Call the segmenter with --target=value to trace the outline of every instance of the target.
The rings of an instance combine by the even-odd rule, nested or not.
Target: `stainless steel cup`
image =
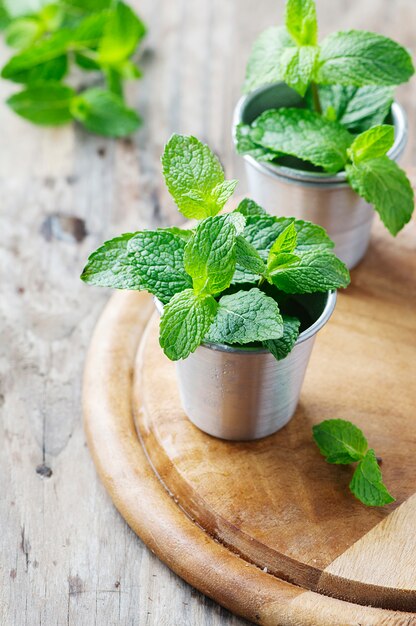
[[[336,291],[325,293],[295,296],[309,314],[313,323],[301,333],[292,351],[285,359],[278,361],[266,349],[233,347],[222,344],[205,343],[186,359],[175,363],[182,405],[187,416],[201,430],[218,438],[230,440],[253,440],[272,434],[284,426],[294,414],[298,401],[305,373],[317,332],[321,329],[331,316],[336,302]],[[157,307],[161,312],[161,304],[156,302]]]
[[[326,174],[296,169],[287,166],[258,162],[252,156],[244,155],[250,197],[272,214],[280,216],[292,216],[319,224],[324,227],[335,244],[335,252],[346,264],[350,269],[357,265],[365,254],[369,244],[371,228],[375,210],[351,189],[346,180],[345,171],[331,176]],[[302,102],[299,95],[282,82],[273,85],[260,88],[248,95],[241,98],[234,111],[233,131],[238,123],[250,123],[264,111],[272,108],[289,107],[299,107]],[[388,154],[392,159],[397,160],[404,150],[407,139],[407,117],[402,107],[397,103],[393,103],[391,111],[392,122],[395,128],[395,142]]]

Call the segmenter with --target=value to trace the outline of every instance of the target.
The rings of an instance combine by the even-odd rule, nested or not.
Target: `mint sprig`
[[[24,89],[6,101],[15,112],[33,123],[45,125],[56,125],[75,120],[81,123],[91,132],[113,137],[125,136],[137,130],[141,122],[137,113],[126,105],[124,97],[124,81],[138,79],[142,75],[132,57],[146,32],[145,25],[129,6],[120,0],[75,2],[71,0],[61,0],[55,3],[47,5],[28,15],[12,14],[11,2],[4,11],[8,13],[9,24],[5,33],[6,43],[20,50],[10,58],[3,68],[1,74],[3,78],[26,85]],[[76,93],[73,89],[71,99],[65,104],[65,113],[57,114],[56,108],[61,106],[54,102],[54,95],[60,93],[63,97],[72,88],[62,82],[69,72],[72,61],[84,70],[101,72],[106,85]]]
[[[90,256],[81,278],[88,284],[126,289],[147,290],[164,304],[160,328],[160,344],[168,358],[175,360],[186,358],[204,341],[242,346],[250,343],[258,348],[267,347],[277,360],[285,358],[294,346],[300,330],[300,320],[289,314],[291,294],[310,293],[345,287],[349,281],[349,272],[332,252],[333,243],[321,227],[301,220],[272,217],[251,199],[244,199],[233,212],[217,216],[236,181],[226,181],[221,164],[208,147],[193,137],[174,135],[167,145],[162,159],[164,174],[169,188],[182,214],[201,218],[194,228],[183,229],[171,227],[154,231],[146,230],[123,235],[105,243]]]
[[[327,463],[344,464],[357,463],[350,485],[351,492],[367,506],[384,506],[395,501],[382,481],[382,476],[374,450],[368,448],[368,442],[360,429],[349,421],[338,419],[330,419],[312,427],[314,440],[320,451],[326,457]]]

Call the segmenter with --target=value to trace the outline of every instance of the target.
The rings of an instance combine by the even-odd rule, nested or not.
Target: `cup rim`
[[[327,174],[323,172],[309,172],[282,165],[261,162],[249,155],[242,155],[246,162],[259,171],[272,177],[283,178],[289,181],[311,185],[317,185],[348,186],[346,174],[344,170],[332,175]],[[390,149],[387,154],[391,159],[396,160],[400,157],[404,150],[407,141],[408,129],[407,116],[403,107],[397,101],[393,101],[391,108],[391,112],[393,120],[393,125],[395,129],[395,140],[393,145]],[[276,86],[286,84],[279,80],[278,82],[262,86],[253,91],[248,94],[242,96],[238,101],[234,111],[232,127],[232,133],[234,144],[236,146],[236,126],[243,121],[243,116],[246,106],[250,103],[263,92]]]
[[[327,298],[324,308],[320,316],[310,326],[300,333],[293,347],[306,341],[315,335],[327,322],[330,318],[334,310],[337,298],[337,290],[331,290],[326,292]],[[203,347],[207,349],[236,354],[270,354],[269,350],[263,347],[259,348],[253,347],[235,347],[227,344],[208,342],[204,342],[196,349]],[[163,311],[163,305],[155,295],[153,299],[157,310],[161,315]]]

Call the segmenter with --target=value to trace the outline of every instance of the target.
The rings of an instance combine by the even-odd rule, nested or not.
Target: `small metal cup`
[[[229,440],[253,440],[272,434],[286,425],[295,412],[305,373],[317,332],[323,327],[332,314],[336,301],[336,291],[295,296],[307,311],[314,322],[301,333],[291,353],[281,361],[277,361],[268,350],[262,348],[234,347],[223,344],[204,343],[185,359],[175,363],[182,405],[187,417],[202,431],[219,438]],[[156,300],[157,309],[162,312],[162,305]]]
[[[335,252],[350,269],[356,266],[366,253],[369,243],[374,213],[374,208],[352,190],[346,180],[346,172],[340,172],[335,175],[297,169],[283,165],[276,165],[257,161],[248,154],[244,157],[250,197],[272,214],[280,216],[291,216],[319,224],[324,227],[335,244]],[[270,86],[262,87],[243,97],[239,100],[234,113],[233,127],[234,139],[236,125],[240,123],[250,123],[265,110],[283,107],[300,107],[302,103],[301,97],[284,83],[277,83]],[[404,150],[407,139],[407,117],[402,107],[396,101],[391,107],[391,116],[395,129],[395,142],[388,154],[391,159],[398,160]]]

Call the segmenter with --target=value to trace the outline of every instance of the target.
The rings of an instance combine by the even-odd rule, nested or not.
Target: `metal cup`
[[[319,224],[324,227],[335,244],[335,252],[350,269],[357,265],[366,253],[369,243],[374,211],[373,207],[352,190],[346,180],[346,172],[340,172],[334,175],[311,171],[305,171],[284,165],[276,165],[257,161],[248,154],[244,157],[250,197],[272,214],[279,216],[291,216]],[[298,107],[302,105],[302,100],[298,94],[284,83],[277,83],[270,86],[262,87],[243,97],[239,101],[234,112],[233,131],[235,136],[235,126],[240,123],[250,123],[265,110],[283,107]],[[391,107],[391,116],[395,129],[395,142],[387,155],[396,161],[401,155],[407,142],[407,117],[402,107],[396,101]]]
[[[272,434],[286,425],[295,412],[305,373],[317,332],[323,327],[332,314],[336,301],[336,291],[294,296],[308,312],[313,323],[300,334],[292,352],[281,361],[277,361],[268,350],[262,348],[234,347],[223,344],[204,343],[185,359],[175,363],[182,406],[189,419],[204,432],[219,438],[229,440],[253,440]],[[156,301],[157,308],[161,313],[162,305]]]

